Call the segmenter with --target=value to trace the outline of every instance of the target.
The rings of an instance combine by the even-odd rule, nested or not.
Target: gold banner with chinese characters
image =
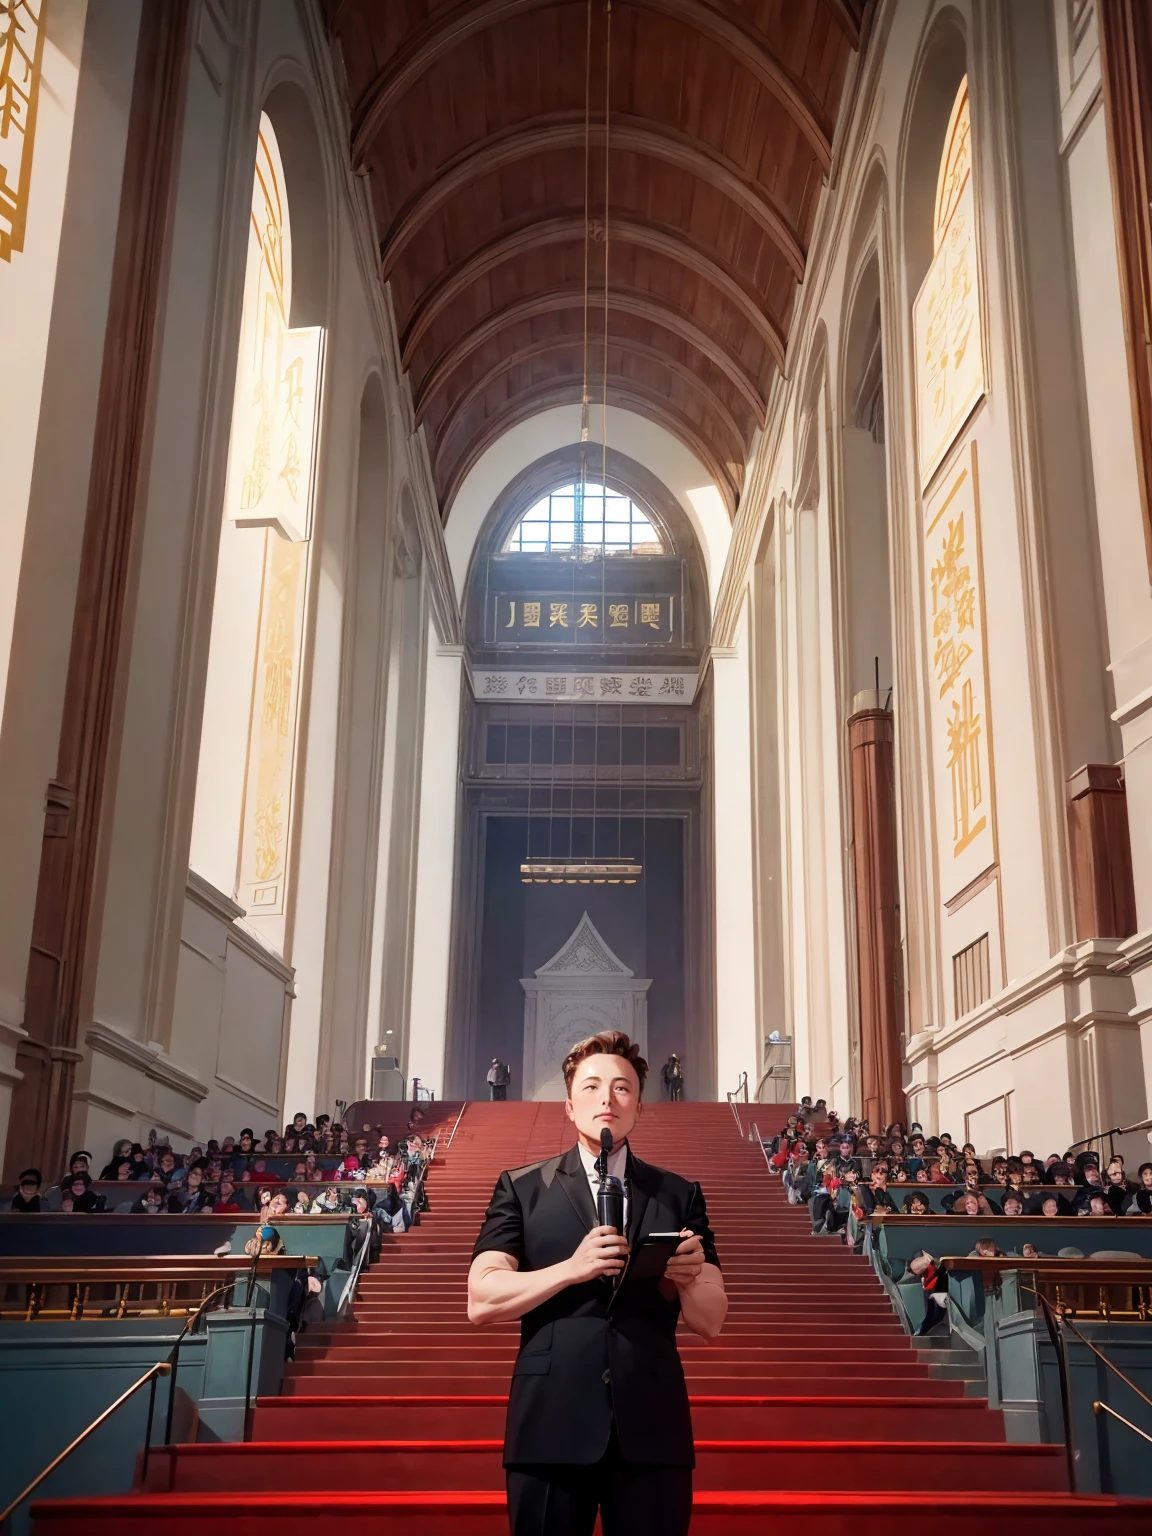
[[[0,7],[0,258],[9,262],[15,252],[23,251],[30,189],[38,100],[40,89],[45,31],[43,10],[48,0],[2,0]]]
[[[693,701],[698,681],[698,672],[669,671],[564,672],[483,669],[472,674],[473,689],[477,700],[523,701],[528,703],[545,702],[686,705]]]
[[[923,490],[985,390],[981,319],[981,281],[971,166],[971,140],[967,85],[964,81],[956,98],[942,157],[936,203],[933,259],[913,308],[919,471]]]
[[[293,785],[308,544],[291,542],[269,529],[265,537],[265,558],[249,740],[237,900],[254,916],[280,916],[284,913]]]
[[[488,643],[499,645],[585,646],[600,647],[627,644],[675,644],[680,628],[679,602],[676,595],[613,593],[591,596],[581,593],[546,591],[542,592],[498,592],[489,595]]]
[[[948,901],[996,862],[991,737],[988,699],[983,589],[981,563],[976,445],[972,443],[967,454],[926,510],[924,561],[931,711],[930,720],[936,778],[935,792],[942,902]]]

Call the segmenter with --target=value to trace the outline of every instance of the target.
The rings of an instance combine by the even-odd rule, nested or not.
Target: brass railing
[[[45,1468],[40,1472],[0,1515],[0,1528],[5,1527],[14,1511],[88,1438],[142,1387],[150,1383],[150,1391],[147,1428],[144,1446],[142,1477],[146,1475],[155,1403],[155,1384],[158,1377],[170,1375],[172,1367],[167,1360],[155,1364],[94,1420]]]

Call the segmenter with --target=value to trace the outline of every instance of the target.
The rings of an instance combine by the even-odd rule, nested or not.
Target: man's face
[[[873,1174],[872,1183],[874,1187],[882,1190],[886,1188],[888,1177],[887,1169],[878,1165]]]
[[[304,1128],[307,1122],[306,1117],[303,1113],[297,1113],[293,1119],[293,1128],[298,1135]]]
[[[288,1201],[286,1196],[282,1193],[277,1193],[272,1198],[268,1205],[269,1214],[273,1216],[283,1216],[288,1211]]]
[[[160,1164],[161,1169],[165,1172],[171,1172],[175,1165],[175,1160],[172,1154],[166,1153],[161,1157]]]
[[[81,1198],[85,1192],[85,1186],[82,1179],[78,1178],[71,1183],[70,1189],[74,1198]]]
[[[1043,1201],[1042,1210],[1043,1214],[1048,1217],[1053,1217],[1057,1215],[1059,1210],[1059,1205],[1056,1197],[1048,1197]]]
[[[630,1062],[618,1055],[598,1054],[587,1057],[577,1065],[566,1102],[566,1112],[588,1150],[599,1150],[601,1130],[608,1129],[617,1143],[627,1137],[635,1125],[640,1112],[640,1089],[638,1075]]]
[[[190,1169],[185,1180],[185,1187],[190,1190],[198,1190],[201,1184],[203,1175],[200,1169]]]

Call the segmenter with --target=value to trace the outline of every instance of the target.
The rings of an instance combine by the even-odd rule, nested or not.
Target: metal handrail
[[[169,1357],[169,1364],[171,1368],[171,1377],[165,1427],[164,1445],[170,1445],[172,1432],[180,1349],[187,1336],[191,1333],[211,1303],[219,1296],[235,1288],[237,1281],[236,1277],[209,1293],[201,1302],[194,1312],[187,1318],[174,1344]]]
[[[727,1102],[733,1114],[741,1139],[743,1139],[743,1129],[738,1109],[735,1101],[735,1097],[730,1091],[727,1095]]]
[[[1021,1286],[1022,1290],[1031,1291],[1040,1303],[1048,1332],[1056,1354],[1065,1434],[1064,1445],[1069,1491],[1073,1495],[1077,1494],[1076,1475],[1076,1457],[1071,1402],[1071,1384],[1066,1342],[1062,1325],[1063,1321],[1047,1298],[1032,1287]]]
[[[1069,1318],[1061,1314],[1057,1314],[1062,1325],[1070,1329],[1080,1341],[1087,1347],[1143,1401],[1152,1408],[1152,1400],[1083,1334]],[[1050,1302],[1031,1287],[1022,1286],[1021,1288],[1036,1294],[1045,1305],[1054,1311]]]
[[[155,1383],[158,1377],[169,1375],[172,1368],[167,1360],[155,1364],[82,1431],[0,1514],[0,1527],[4,1526],[14,1512],[57,1467],[124,1403],[146,1384],[151,1383],[151,1389],[148,1416],[148,1427],[145,1439],[143,1474],[147,1472],[147,1459],[151,1436],[151,1428],[155,1403]]]
[[[1098,1400],[1093,1402],[1093,1412],[1098,1417],[1101,1412],[1109,1414],[1152,1445],[1152,1436],[1134,1424],[1107,1404]]]
[[[450,1148],[453,1140],[462,1118],[468,1106],[468,1101],[465,1101],[460,1110],[446,1144],[446,1150]]]

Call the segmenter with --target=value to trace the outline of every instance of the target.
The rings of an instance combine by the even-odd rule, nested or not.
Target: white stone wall
[[[869,55],[846,95],[833,184],[825,188],[789,348],[788,378],[749,471],[716,621],[721,636],[737,622],[749,584],[759,612],[765,569],[774,583],[775,642],[761,631],[756,650],[754,711],[770,699],[777,727],[756,737],[777,747],[778,823],[763,795],[757,805],[759,948],[782,942],[781,988],[760,993],[795,1046],[795,1091],[827,1095],[842,1112],[858,1108],[852,892],[845,856],[850,829],[845,728],[866,647],[888,656],[897,734],[897,788],[909,1116],[983,1143],[1053,1147],[1147,1113],[1148,1089],[1140,1054],[1144,941],[1075,943],[1064,783],[1082,762],[1125,760],[1141,921],[1146,923],[1144,843],[1152,823],[1141,771],[1151,610],[1137,496],[1108,171],[1091,27],[1078,29],[1070,63],[1068,5],[980,0],[953,6],[906,2],[879,8]],[[930,704],[930,618],[922,530],[941,489],[974,448],[978,465],[995,853],[958,889],[934,807],[944,785]],[[913,303],[931,253],[930,217],[948,107],[966,69],[971,93],[974,195],[983,297],[979,320],[988,387],[923,494],[917,457]],[[852,397],[857,297],[874,282],[880,296],[885,408],[884,485],[861,459]],[[987,934],[992,997],[964,1018],[956,1018],[952,956]],[[877,570],[876,495],[883,501],[878,536],[886,570]],[[767,882],[774,873],[785,895],[776,909]],[[860,550],[860,520],[871,524],[869,550]]]
[[[191,9],[192,53],[173,211],[170,271],[165,275],[155,351],[152,436],[141,482],[91,941],[72,1134],[95,1147],[156,1122],[179,1139],[271,1124],[300,1106],[310,1113],[365,1091],[368,1049],[383,1035],[383,1017],[370,1018],[372,935],[382,909],[375,873],[357,886],[343,869],[349,850],[377,844],[380,804],[392,804],[386,771],[417,781],[422,743],[410,726],[412,687],[387,766],[388,686],[423,676],[423,635],[384,665],[370,658],[384,683],[373,718],[349,720],[358,649],[390,635],[388,613],[372,635],[350,622],[356,542],[362,396],[372,378],[381,404],[372,425],[383,470],[370,507],[381,590],[389,594],[400,501],[410,504],[422,608],[451,642],[458,624],[421,439],[414,430],[365,190],[349,169],[347,107],[317,7],[304,0],[197,0]],[[0,881],[0,1085],[18,1037],[40,850],[44,788],[54,769],[75,589],[139,3],[96,7],[60,0],[52,6],[51,97],[37,150],[37,222],[30,228],[32,285],[20,314],[33,373],[17,429],[27,484],[0,534],[12,559],[0,558],[0,689],[7,689],[0,743],[0,810],[7,846]],[[276,926],[234,912],[236,834],[225,815],[192,818],[199,774],[206,799],[231,808],[244,744],[226,724],[248,714],[232,657],[247,622],[216,577],[256,128],[261,109],[289,93],[311,125],[319,173],[304,190],[290,187],[293,220],[310,232],[327,280],[321,303],[328,332],[315,521],[309,550],[287,912]],[[413,880],[391,882],[386,936],[393,949],[411,952]],[[360,973],[348,994],[324,990],[326,963],[350,952]],[[200,751],[206,694],[214,735]]]

